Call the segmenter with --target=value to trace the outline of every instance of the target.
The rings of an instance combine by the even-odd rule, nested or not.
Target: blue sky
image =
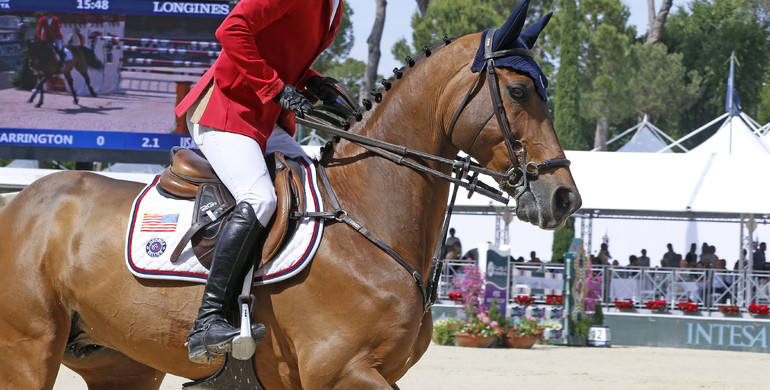
[[[396,60],[390,52],[391,47],[399,38],[406,38],[410,39],[412,31],[410,24],[411,18],[416,10],[416,0],[387,0],[386,20],[381,45],[382,55],[379,66],[379,73],[386,76],[390,75],[392,68],[403,66],[402,59]],[[370,33],[374,18],[375,0],[349,0],[354,13],[353,20],[355,40],[354,46],[351,52],[351,56],[362,61],[367,62],[368,52],[366,41]],[[631,12],[630,24],[637,25],[637,32],[641,34],[647,31],[647,0],[621,0],[629,8]],[[691,0],[674,0],[674,10],[679,6],[684,6]],[[663,0],[655,0],[657,10]]]

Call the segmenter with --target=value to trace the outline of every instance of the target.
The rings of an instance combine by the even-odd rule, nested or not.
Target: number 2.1
[[[160,147],[158,138],[152,138],[142,137],[142,145],[140,145],[144,148],[158,148]]]

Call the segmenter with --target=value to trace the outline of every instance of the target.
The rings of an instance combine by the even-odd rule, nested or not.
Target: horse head
[[[466,50],[478,49],[469,70],[466,57],[459,61],[457,67],[464,62],[463,70],[450,82],[445,93],[448,110],[444,112],[442,120],[447,138],[454,147],[467,153],[487,169],[505,174],[496,178],[503,190],[516,199],[516,214],[518,218],[546,229],[560,228],[569,216],[581,206],[581,199],[569,169],[569,163],[557,138],[546,102],[547,80],[533,58],[530,50],[552,15],[547,15],[531,27],[522,31],[529,1],[525,0],[518,5],[501,29],[466,36],[451,44]]]

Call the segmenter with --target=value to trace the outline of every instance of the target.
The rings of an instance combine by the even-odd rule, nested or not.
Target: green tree
[[[635,36],[635,28],[626,26],[630,12],[619,0],[585,0],[580,3],[579,13],[583,16],[579,28],[579,36],[583,47],[579,55],[582,67],[581,94],[581,111],[585,117],[596,124],[594,147],[605,151],[610,134],[610,123],[623,119],[633,114],[632,102],[627,98],[630,92],[627,82],[630,76],[629,47]]]
[[[363,77],[365,66],[363,62],[348,57],[351,50],[354,44],[354,38],[352,24],[350,19],[353,14],[353,10],[349,5],[348,0],[344,0],[344,10],[337,35],[331,45],[317,58],[312,67],[313,69],[326,76],[332,77],[342,82],[357,98],[359,91],[361,81]]]
[[[584,149],[588,146],[587,139],[581,130],[580,121],[580,96],[578,52],[579,47],[578,34],[578,15],[575,0],[559,0],[559,6],[560,12],[555,15],[554,22],[558,27],[556,35],[559,49],[559,69],[556,79],[556,88],[554,110],[554,126],[563,148],[572,150],[579,149]]]
[[[760,91],[760,101],[757,108],[757,116],[755,119],[761,124],[770,123],[770,77],[766,76],[766,79],[764,84]]]
[[[489,28],[496,28],[502,25],[520,0],[431,0],[424,16],[417,12],[412,16],[411,24],[413,29],[411,44],[405,39],[398,40],[390,50],[397,60],[402,60],[407,56],[414,56],[422,53],[422,46],[430,47],[441,44],[444,36],[452,37],[465,35],[482,31]],[[541,17],[552,8],[553,0],[533,0],[530,5],[528,16],[528,22],[530,23]]]
[[[575,218],[569,218],[563,227],[553,232],[552,255],[552,260],[563,259],[565,253],[567,253],[572,240],[575,236],[575,231],[574,226],[575,222]]]
[[[755,13],[751,11],[758,2],[745,0],[693,0],[688,10],[681,8],[670,17],[662,39],[670,51],[683,55],[683,64],[688,71],[696,70],[702,78],[703,92],[690,108],[683,110],[681,127],[688,129],[695,129],[724,112],[724,102],[726,93],[730,54],[734,51],[740,64],[735,69],[735,85],[741,99],[744,111],[751,112],[760,102],[762,89],[770,63],[770,41],[767,18],[762,19]],[[697,142],[710,135],[704,133]]]
[[[665,45],[661,43],[655,44],[645,44],[637,43],[632,46],[630,51],[633,64],[633,71],[628,80],[628,84],[631,89],[630,95],[633,107],[638,114],[647,114],[651,123],[665,122],[671,136],[685,136],[684,131],[677,125],[681,111],[690,108],[702,92],[700,85],[701,78],[697,71],[692,70],[688,72],[683,65],[683,56],[677,52],[669,54]]]

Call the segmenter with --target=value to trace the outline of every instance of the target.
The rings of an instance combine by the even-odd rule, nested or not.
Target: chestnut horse
[[[189,362],[184,339],[195,317],[204,286],[197,284],[137,279],[126,268],[124,236],[132,203],[144,184],[116,180],[86,172],[63,172],[39,178],[0,211],[0,286],[3,298],[0,302],[0,389],[51,389],[61,363],[82,375],[91,389],[158,389],[165,373],[190,378],[204,378],[217,371],[222,358],[206,365]],[[265,389],[391,389],[429,347],[433,321],[414,278],[379,248],[345,224],[327,224],[321,244],[311,264],[295,278],[252,290],[257,298],[254,318],[266,325],[269,334],[257,348],[255,365]],[[478,85],[471,89],[475,75],[468,70],[481,41],[479,33],[463,37],[421,59],[383,94],[381,103],[351,128],[352,132],[451,159],[462,149],[486,168],[504,173],[512,164],[500,125],[490,118],[492,99],[483,74]],[[433,251],[438,243],[450,186],[444,181],[385,160],[358,146],[342,139],[326,165],[330,183],[343,209],[396,251],[427,281]],[[497,68],[503,106],[514,137],[522,142],[528,161],[539,162],[565,158],[544,100],[538,96],[532,78],[507,69]],[[567,165],[542,167],[517,199],[517,217],[547,229],[557,229],[582,203]],[[448,127],[470,87],[470,99],[448,135]],[[430,168],[449,174],[451,167],[428,161]]]

